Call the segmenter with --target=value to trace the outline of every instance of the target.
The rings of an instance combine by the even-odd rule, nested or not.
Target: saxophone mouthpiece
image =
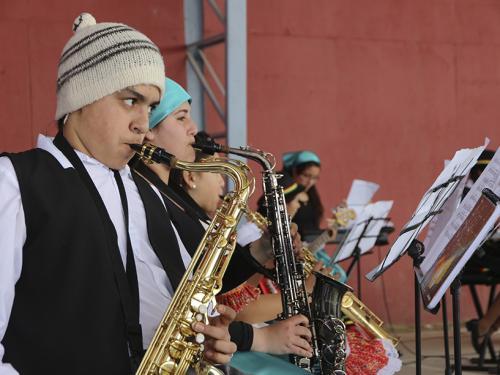
[[[192,145],[195,149],[207,154],[213,155],[217,152],[226,153],[228,148],[225,146],[217,143],[213,138],[209,137],[201,137],[195,134],[195,143]]]
[[[142,147],[142,145],[138,144],[129,144],[129,145],[134,151],[138,153],[139,152],[141,151]]]
[[[130,144],[129,146],[136,152],[141,159],[148,163],[152,163],[153,162],[166,164],[171,167],[175,167],[177,160],[174,155],[171,154],[159,147],[149,144]]]

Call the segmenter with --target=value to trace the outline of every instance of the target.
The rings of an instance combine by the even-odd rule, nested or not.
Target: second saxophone
[[[215,295],[222,289],[222,280],[236,245],[236,227],[240,219],[247,209],[247,201],[253,190],[253,179],[247,166],[241,162],[233,161],[216,160],[194,163],[180,161],[163,149],[149,145],[130,145],[141,159],[147,163],[165,163],[171,167],[190,171],[220,173],[228,176],[234,181],[234,189],[226,195],[221,207],[216,213],[195,253],[149,346],[135,375],[185,375],[189,368],[194,368],[197,374],[211,375],[222,374],[216,367],[203,361],[204,339],[203,334],[194,332],[192,325],[196,322],[208,323],[208,311],[215,306]]]

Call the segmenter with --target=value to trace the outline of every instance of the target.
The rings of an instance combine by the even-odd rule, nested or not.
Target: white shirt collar
[[[55,137],[50,137],[45,135],[39,134],[37,140],[37,148],[43,149],[51,154],[56,158],[63,168],[67,169],[70,168],[74,168],[73,166],[63,153],[53,143]],[[88,165],[92,165],[103,168],[106,171],[111,171],[111,169],[99,161],[75,149],[76,154],[84,164]],[[127,176],[131,176],[130,167],[127,165],[119,171],[122,177]]]

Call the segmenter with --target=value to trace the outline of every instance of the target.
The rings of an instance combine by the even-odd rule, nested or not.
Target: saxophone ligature
[[[135,375],[184,375],[191,367],[199,374],[222,374],[220,370],[203,360],[204,335],[193,331],[192,325],[196,322],[208,323],[209,310],[216,306],[215,295],[221,290],[223,277],[236,245],[236,227],[242,215],[246,212],[248,198],[253,193],[254,181],[247,166],[239,161],[216,159],[195,163],[180,161],[163,149],[148,144],[144,145],[130,145],[145,163],[164,163],[173,168],[197,172],[208,172],[224,174],[233,180],[234,189],[226,194],[221,206],[217,211],[195,253],[150,344]]]

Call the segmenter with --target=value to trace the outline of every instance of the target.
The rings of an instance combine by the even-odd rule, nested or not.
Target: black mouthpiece
[[[204,153],[212,155],[217,152],[224,152],[224,146],[220,144],[216,143],[214,139],[210,137],[205,137],[204,137],[197,135],[199,134],[195,135],[195,142],[192,147]]]
[[[137,144],[130,144],[130,146],[139,156],[142,159],[149,162],[153,161],[153,162],[166,164],[170,166],[175,162],[175,156],[169,153],[163,149],[149,144],[145,144],[141,145]]]

